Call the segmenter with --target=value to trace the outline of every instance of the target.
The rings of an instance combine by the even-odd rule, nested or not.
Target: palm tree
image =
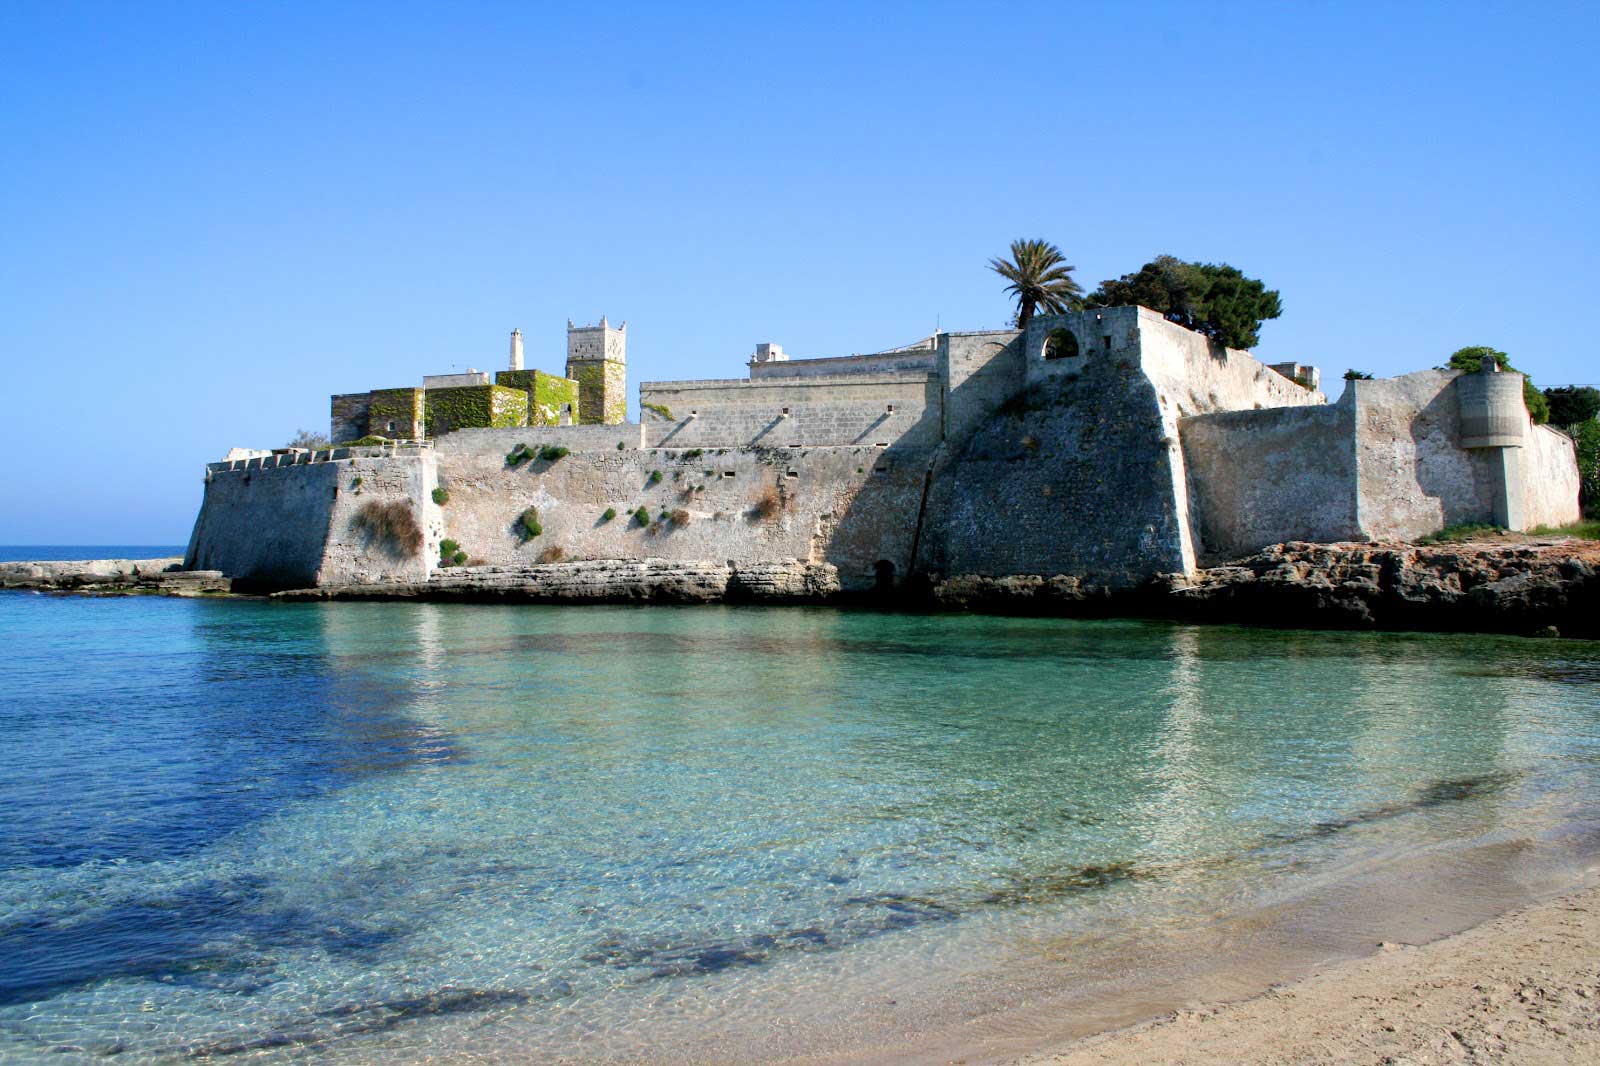
[[[1051,243],[1040,240],[1015,240],[1010,244],[1011,260],[992,259],[989,267],[1011,283],[1005,290],[1017,297],[1016,326],[1026,328],[1036,309],[1042,307],[1047,313],[1057,313],[1080,308],[1082,289],[1070,274],[1076,268],[1066,264],[1059,249]]]

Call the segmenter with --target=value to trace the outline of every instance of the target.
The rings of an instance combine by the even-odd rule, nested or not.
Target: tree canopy
[[[318,450],[330,447],[330,443],[328,437],[322,433],[310,430],[301,429],[289,440],[286,446],[290,448],[302,448]]]
[[[1507,353],[1485,346],[1470,346],[1459,349],[1450,356],[1446,367],[1472,373],[1480,372],[1485,359],[1492,358],[1502,370],[1520,372],[1511,364]],[[1523,389],[1525,405],[1534,423],[1542,424],[1550,421],[1550,409],[1543,393],[1534,386],[1531,376],[1523,373]]]
[[[1587,386],[1562,386],[1544,389],[1543,394],[1549,406],[1549,419],[1552,424],[1563,426],[1573,426],[1595,419],[1600,413],[1600,389]]]
[[[1263,321],[1279,317],[1282,312],[1281,294],[1229,265],[1183,261],[1169,255],[1160,255],[1132,274],[1105,281],[1083,301],[1086,307],[1102,307],[1138,304],[1154,309],[1171,321],[1197,331],[1230,348],[1249,349],[1259,344],[1259,330]]]
[[[991,259],[990,268],[1012,283],[1005,288],[1017,298],[1017,309],[1013,318],[1018,328],[1026,328],[1037,308],[1054,314],[1082,307],[1080,286],[1071,276],[1074,266],[1066,265],[1063,255],[1055,245],[1041,240],[1015,240],[1010,244],[1011,260]]]

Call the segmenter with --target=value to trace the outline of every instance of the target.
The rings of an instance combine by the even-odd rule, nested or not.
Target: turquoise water
[[[1343,875],[1467,844],[1536,847],[1594,818],[1600,767],[1600,644],[1508,638],[1279,632],[1150,624],[751,608],[583,608],[79,598],[0,594],[0,678],[0,1060],[13,1061],[165,1060],[186,1057],[372,1060],[699,1057],[720,1046],[776,1053],[858,1045],[878,1028],[930,1023],[945,1005],[1001,1000],[1016,967],[1046,956],[1071,973],[1080,953],[1115,950],[1286,900]]]

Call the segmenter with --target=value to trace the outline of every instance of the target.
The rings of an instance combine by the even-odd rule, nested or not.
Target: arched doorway
[[[879,560],[874,564],[875,584],[875,591],[882,593],[890,592],[894,589],[896,569],[895,564],[888,560]]]

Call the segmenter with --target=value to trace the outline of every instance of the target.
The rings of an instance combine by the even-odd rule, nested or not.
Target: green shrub
[[[1580,496],[1585,515],[1592,518],[1600,518],[1600,421],[1591,420],[1573,427],[1572,434],[1574,440],[1580,479]]]
[[[653,403],[645,403],[641,402],[641,409],[655,414],[664,419],[672,420],[673,416],[671,411],[667,406]]]
[[[603,513],[601,517],[601,522],[610,522],[615,518],[617,513],[615,509],[609,506]]]
[[[633,514],[633,518],[638,525],[647,527],[650,523],[650,516],[648,510],[644,506],[640,506]]]
[[[453,539],[448,539],[441,540],[439,548],[442,557],[450,557],[460,550],[460,546],[458,542]]]
[[[447,489],[443,487],[437,487],[432,490],[432,497],[433,501],[436,505],[443,506],[449,502],[450,495]]]
[[[1459,543],[1496,536],[1505,531],[1491,524],[1477,523],[1459,523],[1447,526],[1432,534],[1419,538],[1415,543],[1426,544]]]
[[[452,560],[455,565],[461,565],[467,562],[468,558],[467,554],[463,551],[458,551],[452,556]]]
[[[653,470],[649,476],[648,481],[649,484],[654,485],[660,483],[663,478],[662,472],[659,470]]]
[[[698,458],[703,455],[703,449],[699,448],[695,448],[684,451],[680,456],[680,461],[691,461]]]
[[[541,461],[548,462],[555,462],[571,454],[570,449],[560,446],[545,445],[538,453],[538,457]]]
[[[423,534],[408,503],[396,500],[384,503],[369,501],[358,510],[352,521],[356,528],[363,530],[374,540],[384,545],[391,555],[406,558],[414,557],[422,550]]]
[[[616,447],[617,450],[625,450],[626,445],[624,441],[618,440]]]
[[[352,481],[351,485],[352,489],[359,489],[363,480],[361,476],[356,476]]]
[[[386,445],[392,443],[389,439],[381,436],[369,434],[358,439],[336,445],[336,447],[358,447]]]
[[[525,445],[519,444],[516,449],[506,455],[505,461],[507,466],[514,468],[520,465],[523,462],[532,459],[532,454],[525,450]]]
[[[1600,541],[1600,520],[1592,519],[1561,527],[1539,526],[1529,531],[1532,535],[1563,535],[1585,540]]]
[[[531,539],[542,534],[542,526],[537,508],[530,506],[521,513],[518,518],[519,535],[525,540]]]

